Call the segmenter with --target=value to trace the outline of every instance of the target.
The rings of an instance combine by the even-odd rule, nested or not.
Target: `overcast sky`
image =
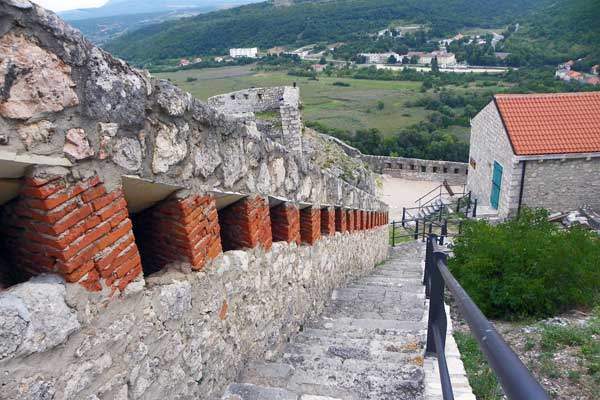
[[[79,8],[97,7],[101,6],[107,2],[107,0],[31,0],[34,2],[46,8],[56,12]]]

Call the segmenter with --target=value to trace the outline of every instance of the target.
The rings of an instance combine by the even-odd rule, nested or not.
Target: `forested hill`
[[[270,3],[262,3],[240,7],[146,27],[118,38],[105,46],[107,50],[138,65],[156,62],[167,59],[203,54],[225,54],[230,47],[256,46],[264,48],[280,45],[302,45],[322,41],[333,42],[350,40],[356,36],[384,28],[394,21],[430,24],[435,35],[443,36],[465,27],[496,27],[518,22],[542,4],[549,4],[550,0],[336,0],[329,2],[301,2],[289,7],[275,7]]]
[[[530,65],[555,64],[571,59],[584,58],[582,65],[586,70],[594,64],[600,62],[600,0],[556,0],[546,7],[540,7],[532,13],[525,19],[521,30],[507,41],[504,51],[511,52],[513,57],[518,56],[523,64]]]

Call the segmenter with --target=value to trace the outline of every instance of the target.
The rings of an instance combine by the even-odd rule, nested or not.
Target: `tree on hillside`
[[[395,56],[394,55],[390,55],[388,59],[388,64],[396,64],[397,62],[397,60]]]

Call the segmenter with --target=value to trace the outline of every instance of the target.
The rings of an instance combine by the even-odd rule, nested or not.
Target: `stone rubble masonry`
[[[270,209],[272,236],[273,242],[279,241],[292,242],[301,243],[300,222],[300,213],[298,208],[296,205],[285,202]]]
[[[354,214],[353,210],[345,210],[346,216],[345,214],[346,219],[346,223],[347,231],[351,233],[355,230],[354,223]]]
[[[335,210],[335,231],[343,233],[346,232],[346,213],[344,209],[340,207],[336,207]]]
[[[91,291],[100,291],[107,287],[122,290],[142,272],[141,261],[132,231],[132,224],[120,189],[109,193],[97,175],[78,181],[73,181],[66,176],[56,175],[28,176],[18,198],[10,204],[2,217],[1,226],[5,248],[10,252],[9,257],[14,263],[12,267],[21,270],[27,277],[43,273],[56,273],[69,282],[78,282]]]
[[[322,236],[330,235],[334,234],[336,230],[335,219],[335,209],[332,207],[325,207],[321,209],[321,232]]]
[[[302,242],[311,245],[315,243],[321,236],[321,210],[318,208],[310,206],[300,210],[300,228],[301,238]]]
[[[271,221],[268,202],[264,197],[256,196],[242,199],[217,212],[221,229],[221,243],[224,251],[250,248],[254,248],[260,245],[266,250],[270,249],[272,244]]]
[[[192,265],[193,270],[201,270],[209,260],[213,259],[222,252],[219,221],[215,201],[211,196],[192,195],[184,198],[173,198],[165,200],[153,207],[133,216],[135,237],[140,250],[144,272],[148,274],[158,271],[169,263],[179,261],[187,262]]]

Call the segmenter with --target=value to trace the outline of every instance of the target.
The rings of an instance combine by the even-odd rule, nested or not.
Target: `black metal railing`
[[[444,291],[446,286],[452,295],[460,311],[488,362],[490,367],[498,379],[508,399],[513,400],[549,400],[548,395],[510,347],[483,314],[450,272],[447,266],[447,256],[440,244],[442,237],[432,234],[427,237],[427,244],[424,281],[426,296],[430,299],[426,353],[437,356],[443,397],[444,400],[453,400],[454,396],[445,357],[445,342],[447,326],[447,318],[444,306]]]
[[[477,215],[477,199],[472,198],[471,192],[464,193],[456,193],[455,196],[461,196],[455,198],[451,201],[443,201],[430,203],[435,199],[430,199],[427,203],[423,203],[416,207],[403,207],[401,220],[403,227],[409,222],[424,219],[428,220],[437,219],[441,221],[445,215],[451,214],[461,215],[465,217],[471,217],[475,218]],[[442,199],[440,194],[438,199]],[[433,207],[434,211],[429,207]]]
[[[461,235],[464,219],[450,219],[446,218],[438,220],[434,220],[426,218],[412,220],[410,225],[405,224],[400,221],[395,221],[390,222],[390,244],[394,247],[399,244],[408,240],[420,240],[425,242],[428,236],[432,234],[437,234],[443,245],[444,238],[452,238]]]

